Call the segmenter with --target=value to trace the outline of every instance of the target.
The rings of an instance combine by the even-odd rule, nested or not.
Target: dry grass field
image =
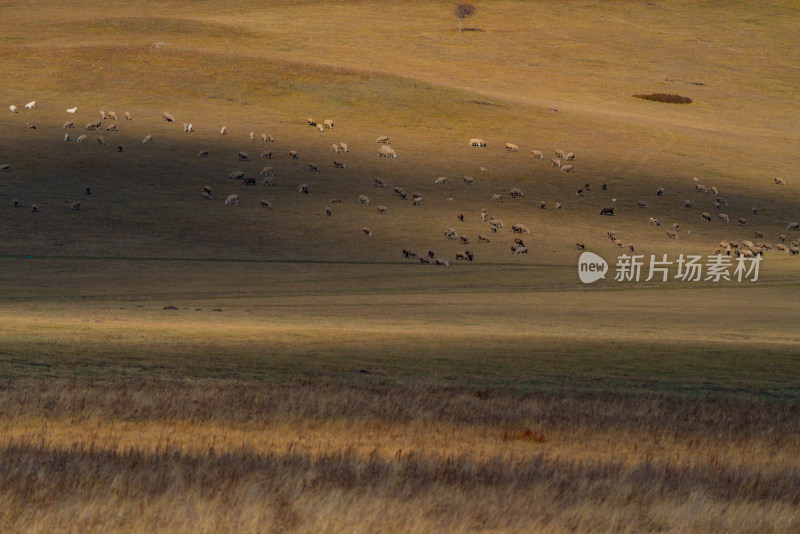
[[[0,530],[11,532],[797,532],[800,528],[800,336],[797,332],[800,258],[778,250],[779,235],[800,239],[787,225],[800,219],[798,6],[792,1],[741,3],[666,1],[481,2],[461,33],[449,2],[111,1],[96,5],[12,0],[2,6],[0,114],[0,177]],[[758,282],[615,282],[613,276],[586,286],[577,279],[578,240],[613,264],[630,243],[642,255],[711,254],[721,241],[757,240],[774,247],[763,255]],[[424,265],[400,255],[403,248],[446,258],[450,267]],[[652,93],[679,94],[693,101],[681,106],[632,97]],[[558,148],[576,154],[573,174],[549,163]],[[386,135],[398,158],[378,158],[376,138]],[[102,109],[118,113],[97,131],[84,130]],[[726,200],[730,224],[719,222],[712,186]],[[496,234],[480,217],[483,208],[506,223]],[[525,239],[529,254],[512,256],[513,237]],[[274,166],[275,186],[263,185],[259,170]],[[308,117],[335,122],[322,132],[305,124]],[[235,170],[257,179],[253,187],[228,177]],[[468,245],[444,237],[448,227],[469,238]],[[475,253],[472,263],[455,260],[464,249]],[[531,234],[511,234],[514,223],[527,225]],[[222,204],[229,194],[239,194],[240,206]],[[625,248],[615,248],[606,233],[615,232]],[[468,147],[470,138],[483,138],[486,148]],[[335,154],[331,144],[343,142],[350,152]],[[678,223],[677,241],[665,234]],[[613,204],[613,218],[598,214]]]

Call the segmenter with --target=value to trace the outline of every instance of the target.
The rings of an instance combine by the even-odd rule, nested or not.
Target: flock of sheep
[[[441,235],[462,245],[482,245],[507,239],[507,248],[513,256],[528,253],[528,245],[522,237],[531,235],[530,227],[519,222],[512,224],[509,231],[501,233],[505,223],[484,208],[479,215],[481,222],[486,223],[487,231],[477,235],[475,240],[452,227],[445,229]],[[750,255],[761,254],[773,248],[796,256],[800,250],[800,241],[790,241],[790,246],[785,245],[786,236],[782,234],[774,247],[762,241],[722,241],[713,254],[729,254]],[[708,205],[708,211],[701,211],[700,219],[709,224],[713,219],[709,212],[717,212],[716,219],[727,225],[731,218],[721,210],[728,208],[728,203],[714,186],[710,190],[700,183],[694,183],[695,202],[687,198],[683,203],[686,209],[692,209],[694,203]],[[118,132],[118,115],[112,111],[99,111],[99,118],[86,123],[83,129],[87,132]],[[564,173],[574,173],[575,153],[556,149],[549,163]],[[426,264],[449,266],[447,258],[436,256],[431,249],[421,255],[410,249],[403,249],[402,256]],[[262,133],[258,136],[251,130],[248,136],[251,143],[259,139],[265,146],[259,158],[273,160],[279,156],[268,148],[275,140],[272,134]],[[376,139],[378,158],[396,158],[397,154],[391,146],[389,136],[381,136]],[[276,173],[274,165],[267,165],[260,170],[258,178],[264,186],[276,186]],[[257,178],[244,171],[234,170],[228,176],[229,180],[240,181],[243,186],[257,186]],[[328,119],[319,122],[309,117],[306,123],[320,133],[333,130],[335,121]],[[348,144],[340,141],[329,146],[337,158],[350,152]],[[475,251],[466,248],[454,254],[457,261],[475,261]],[[231,193],[224,196],[225,206],[239,206],[241,202],[239,193]],[[324,209],[325,216],[335,216],[335,205],[343,201],[333,197]],[[410,197],[412,207],[423,207],[424,201],[421,192],[413,192]],[[512,187],[506,192],[510,199],[526,198],[520,187]],[[489,146],[483,139],[471,138],[468,147],[485,149]],[[401,185],[394,188],[394,197],[405,202],[409,196]],[[679,224],[675,224],[665,233],[668,239],[679,239]],[[611,198],[612,204],[602,209],[600,215],[614,216],[616,198]],[[205,185],[200,198],[206,202],[212,200],[212,186]],[[503,204],[504,192],[499,192],[486,199],[497,205]],[[534,160],[545,160],[545,153],[538,149],[532,149],[529,157]],[[306,182],[297,186],[297,194],[308,195],[312,189]],[[581,197],[591,192],[591,186],[588,182],[576,191],[576,196]],[[375,213],[388,216],[391,208],[384,204],[375,206]],[[370,206],[369,196],[362,193],[355,200],[359,205]],[[170,112],[163,112],[160,119],[167,123],[177,123],[175,118]],[[239,162],[250,162],[252,157],[245,151],[239,151],[237,157]],[[616,248],[624,245],[614,232],[608,232],[609,237]],[[475,178],[465,175],[462,180],[464,186],[470,188],[476,184]],[[196,130],[191,122],[183,122],[182,133],[191,133]],[[346,164],[342,159],[332,159],[334,169],[346,169]],[[509,142],[503,148],[508,152],[519,152],[519,145]],[[448,177],[438,177],[433,181],[434,187],[448,184]],[[269,210],[274,206],[270,200],[262,199],[257,206]],[[283,156],[293,160],[299,159],[298,150],[290,150]],[[387,185],[383,178],[373,178],[374,187],[383,188]],[[363,236],[372,237],[376,234],[366,225],[360,231]],[[82,133],[74,140],[79,143],[87,143],[90,134]],[[307,168],[310,173],[319,172],[319,165],[308,161]],[[644,210],[650,209],[647,201],[638,200],[635,207]],[[147,134],[142,141],[143,145],[154,144],[153,134]],[[74,121],[68,119],[63,125],[64,130],[76,129]],[[648,223],[656,228],[661,224],[657,217],[648,217]],[[9,163],[0,163],[0,172],[10,172],[12,167]],[[800,230],[800,224],[792,222],[787,225],[787,230]],[[24,105],[25,110],[36,110],[36,100]],[[76,200],[71,203],[71,209],[80,211],[81,203]],[[458,212],[454,217],[462,223],[468,215]],[[75,115],[79,108],[74,107],[65,109],[66,114]],[[667,193],[660,187],[655,191],[656,197],[662,197]],[[96,135],[96,143],[106,145],[103,135]],[[204,149],[196,155],[203,158],[209,157],[209,151]],[[8,107],[14,115],[21,111],[15,104]],[[749,223],[743,216],[737,219],[740,226],[745,226]],[[68,130],[63,137],[63,142],[70,142],[72,138]],[[228,135],[227,126],[221,126],[219,135]],[[128,111],[122,115],[126,121],[134,120]],[[575,243],[578,250],[586,247],[581,240]],[[784,179],[776,178],[775,185],[785,185]],[[40,211],[36,204],[31,204],[31,211],[36,213]],[[755,230],[754,237],[763,239],[763,233]],[[25,127],[35,129],[36,125],[28,121]],[[538,207],[543,210],[548,205],[542,200]],[[603,181],[601,191],[608,191],[608,185]],[[751,211],[755,217],[759,211],[754,207]],[[557,202],[554,209],[562,209],[561,203]],[[20,201],[13,200],[14,207],[19,207]],[[124,147],[118,144],[117,151],[122,152]],[[632,252],[634,248],[632,243],[628,246]],[[446,200],[455,201],[451,195]],[[91,194],[87,186],[86,193]]]

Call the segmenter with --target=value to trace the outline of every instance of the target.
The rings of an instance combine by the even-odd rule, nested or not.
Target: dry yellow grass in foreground
[[[796,404],[727,398],[677,399],[653,395],[508,394],[499,391],[437,388],[420,384],[393,388],[313,385],[272,386],[238,382],[161,382],[96,386],[73,381],[56,384],[22,382],[5,385],[0,394],[0,452],[0,524],[4,530],[52,531],[67,525],[76,532],[117,530],[186,532],[243,531],[397,532],[402,531],[705,531],[793,532],[800,528],[800,468],[796,454],[800,424]]]

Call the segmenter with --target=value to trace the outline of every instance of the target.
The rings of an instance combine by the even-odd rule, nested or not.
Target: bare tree
[[[463,19],[470,16],[474,14],[477,9],[476,4],[471,0],[456,0],[454,13],[459,19],[459,32],[463,31],[462,30],[462,25]]]

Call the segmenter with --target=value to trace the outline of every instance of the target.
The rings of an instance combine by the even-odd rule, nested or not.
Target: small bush
[[[634,94],[633,96],[635,97],[653,101],[677,104],[688,104],[692,102],[691,98],[678,95],[674,94],[654,93],[652,94]]]

